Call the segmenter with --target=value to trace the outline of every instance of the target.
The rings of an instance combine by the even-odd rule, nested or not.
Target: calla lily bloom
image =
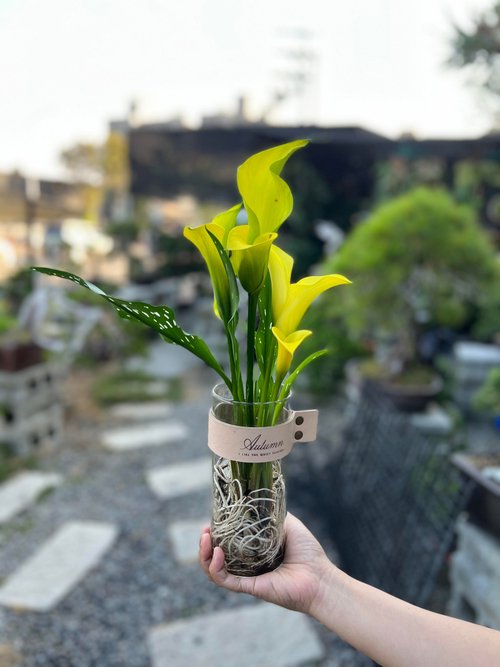
[[[304,340],[312,334],[312,331],[308,330],[302,330],[296,331],[288,335],[284,334],[281,330],[276,327],[272,327],[272,332],[278,343],[278,350],[276,364],[276,375],[278,380],[283,378],[289,370],[293,356],[296,350]]]
[[[267,233],[275,232],[291,213],[293,205],[293,198],[289,187],[280,176],[281,171],[289,158],[299,149],[307,145],[308,140],[297,140],[258,153],[250,157],[238,168],[237,177],[237,184],[247,212],[250,230],[248,242],[252,244],[259,235]]]
[[[285,305],[290,285],[293,266],[294,261],[292,257],[283,250],[277,246],[273,245],[270,252],[269,261],[269,269],[272,286],[272,309],[275,321],[278,313],[282,311]]]
[[[273,319],[275,326],[286,336],[296,331],[305,313],[314,300],[325,291],[335,286],[351,283],[348,279],[339,274],[331,274],[324,276],[312,276],[304,278],[295,283],[290,283],[293,261],[292,257],[276,246],[273,246],[270,256],[269,267],[272,284],[272,297]]]
[[[217,238],[220,240],[223,247],[227,249],[227,242],[228,236],[231,231],[236,225],[237,217],[242,207],[241,203],[234,206],[226,211],[219,214],[214,217],[211,224],[216,225],[222,229],[222,236],[220,237],[216,234]]]
[[[249,294],[253,294],[257,292],[261,289],[266,277],[267,273],[270,249],[273,242],[277,237],[277,233],[268,233],[259,235],[252,244],[248,244],[249,225],[240,225],[233,228],[229,233],[227,243],[227,247],[231,254],[231,260],[234,270],[240,281],[242,286]]]
[[[291,333],[296,330],[309,307],[318,296],[327,290],[333,287],[344,284],[349,284],[351,281],[339,274],[332,274],[324,276],[312,276],[304,278],[296,283],[290,284],[285,304],[275,320],[275,325],[280,329],[287,334]]]
[[[214,297],[215,301],[214,308],[216,314],[226,322],[230,321],[234,315],[229,284],[229,279],[224,264],[216,247],[208,232],[209,231],[222,243],[224,232],[224,228],[213,222],[206,225],[199,226],[194,228],[188,226],[184,230],[184,236],[195,245],[203,257],[207,266],[210,276],[214,292]]]

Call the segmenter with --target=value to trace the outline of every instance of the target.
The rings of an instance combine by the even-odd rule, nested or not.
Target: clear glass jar
[[[284,547],[284,522],[286,514],[286,497],[285,482],[281,468],[281,460],[266,462],[241,462],[213,454],[213,485],[211,530],[213,546],[220,546],[225,553],[226,567],[229,572],[242,576],[253,576],[274,570],[282,562]],[[271,426],[286,421],[289,414],[288,401],[250,404],[234,401],[225,385],[217,385],[213,391],[212,413],[219,421],[238,426]]]

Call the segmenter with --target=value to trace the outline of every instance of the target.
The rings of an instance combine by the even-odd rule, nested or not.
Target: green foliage
[[[478,14],[473,19],[473,26],[469,29],[463,29],[456,25],[454,27],[454,32],[451,42],[451,53],[448,64],[455,67],[473,67],[477,75],[479,85],[496,95],[500,94],[500,2],[495,2],[489,9]]]
[[[106,227],[106,231],[117,243],[120,249],[126,250],[129,244],[137,240],[139,234],[141,229],[141,224],[133,218],[129,220],[113,221]]]
[[[421,157],[415,156],[405,147],[402,155],[393,156],[376,164],[375,169],[375,202],[380,203],[401,195],[418,186],[434,186],[443,184],[445,167],[444,160],[434,157]]]
[[[34,267],[35,271],[69,280],[85,288],[98,295],[113,305],[118,314],[125,319],[139,322],[160,334],[163,339],[167,342],[180,345],[199,358],[218,373],[229,387],[231,383],[219,363],[215,358],[207,344],[199,337],[186,332],[177,324],[173,309],[162,305],[154,306],[143,302],[129,301],[110,296],[92,283],[84,280],[75,274],[44,267]]]
[[[286,165],[286,176],[294,193],[294,206],[289,222],[285,223],[282,229],[281,242],[283,249],[294,257],[294,277],[297,279],[309,273],[309,269],[321,259],[323,244],[320,239],[316,237],[313,231],[314,222],[323,218],[328,217],[327,206],[331,198],[331,194],[320,173],[303,158],[297,156],[295,160]]]
[[[500,369],[497,368],[490,371],[483,386],[475,393],[473,400],[473,405],[476,409],[490,413],[493,415],[500,415]]]
[[[111,189],[121,190],[127,187],[129,178],[128,151],[127,139],[119,133],[110,133],[103,144],[96,144],[81,142],[74,144],[61,152],[60,159],[62,163],[76,182],[94,185],[103,185]]]
[[[4,305],[0,300],[0,335],[7,333],[15,328],[17,323],[16,319],[7,313]]]
[[[31,271],[27,269],[23,269],[7,279],[1,288],[2,295],[6,302],[8,311],[12,314],[17,314],[22,303],[31,291],[33,287],[33,275]]]
[[[96,380],[92,388],[92,397],[99,405],[107,405],[124,402],[138,402],[156,400],[163,400],[178,401],[181,397],[181,389],[178,382],[160,380],[141,370],[119,370]],[[160,384],[164,385],[163,391]]]
[[[15,473],[28,469],[36,469],[38,466],[38,460],[33,455],[22,457],[15,455],[10,445],[6,443],[0,442],[0,483],[6,480]]]
[[[472,330],[474,337],[481,341],[490,342],[500,334],[500,264],[497,269],[495,278],[489,284],[485,289],[481,297],[478,310]]]
[[[156,253],[159,259],[160,265],[155,275],[156,278],[167,276],[180,276],[190,272],[201,271],[205,271],[205,266],[196,249],[183,235],[167,233],[159,233],[156,239],[155,246]]]
[[[467,203],[472,206],[477,210],[481,210],[484,203],[484,192],[490,189],[496,189],[500,188],[500,172],[498,161],[490,160],[474,160],[470,159],[457,162],[454,169],[454,195],[458,201]]]
[[[471,314],[481,294],[495,275],[495,259],[494,250],[486,235],[477,224],[471,209],[456,204],[445,191],[428,188],[418,188],[377,208],[369,218],[355,229],[337,254],[325,263],[328,271],[348,274],[354,283],[349,290],[342,290],[336,301],[339,314],[343,313],[348,331],[360,341],[364,338],[391,337],[395,340],[401,361],[407,363],[417,360],[417,338],[426,327],[440,325],[455,328],[461,326]]]
[[[365,347],[351,338],[347,332],[343,321],[338,314],[337,302],[338,292],[324,294],[320,301],[312,306],[304,319],[304,328],[314,330],[314,335],[305,340],[297,357],[302,360],[319,347],[326,349],[329,353],[319,361],[312,364],[304,373],[305,380],[309,390],[318,394],[331,394],[337,391],[344,376],[345,363],[350,359],[365,356],[367,352]]]

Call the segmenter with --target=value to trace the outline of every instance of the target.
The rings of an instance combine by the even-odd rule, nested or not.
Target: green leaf
[[[281,388],[278,400],[282,400],[284,396],[285,397],[289,395],[292,386],[295,381],[300,373],[312,362],[317,359],[330,353],[328,349],[324,349],[319,351],[315,352],[310,355],[300,363],[297,367],[288,377],[283,384]]]
[[[161,305],[157,306],[138,301],[127,301],[108,295],[95,285],[72,273],[44,267],[32,267],[35,271],[45,274],[69,280],[85,288],[102,297],[113,305],[120,316],[126,319],[139,322],[158,332],[165,341],[183,347],[201,359],[218,373],[231,390],[231,383],[219,363],[215,358],[207,344],[201,338],[186,332],[177,324],[173,309],[167,306]]]
[[[261,373],[265,373],[267,363],[272,363],[275,359],[269,359],[268,349],[274,348],[274,338],[272,334],[272,287],[270,277],[268,273],[262,289],[259,294],[258,306],[259,314],[259,322],[256,334],[256,357]]]
[[[215,246],[223,264],[227,276],[229,289],[230,309],[230,317],[226,324],[229,324],[234,319],[238,312],[239,300],[239,292],[235,274],[231,262],[227,253],[220,242],[212,232],[207,229],[207,232]]]

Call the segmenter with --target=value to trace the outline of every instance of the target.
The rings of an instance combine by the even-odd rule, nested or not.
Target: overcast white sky
[[[79,140],[101,140],[109,119],[123,116],[132,97],[139,101],[139,115],[144,121],[163,120],[178,113],[194,124],[201,114],[233,109],[238,95],[248,96],[251,113],[259,114],[271,98],[273,90],[283,81],[278,72],[291,68],[281,54],[290,45],[289,30],[300,26],[313,34],[304,44],[317,54],[309,91],[302,101],[285,104],[273,117],[274,122],[293,123],[300,119],[325,125],[360,125],[393,137],[407,130],[421,137],[476,136],[489,129],[489,120],[474,90],[467,87],[465,74],[445,68],[452,19],[462,24],[478,11],[492,5],[492,0],[235,0],[0,0],[0,170],[21,169],[32,175],[59,176],[58,155],[61,149]]]

